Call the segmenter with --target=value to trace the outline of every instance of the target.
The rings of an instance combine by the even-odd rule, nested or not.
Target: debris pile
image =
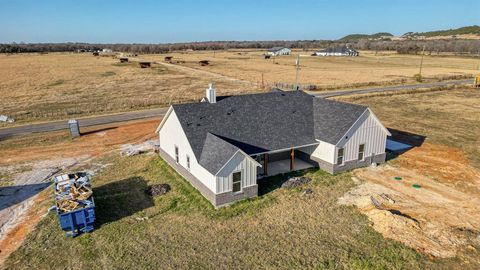
[[[156,140],[150,140],[148,141],[134,145],[130,144],[126,144],[122,145],[121,150],[121,154],[124,156],[132,156],[140,154],[151,151],[156,149]]]
[[[146,193],[151,196],[158,196],[163,195],[170,191],[171,189],[170,185],[166,184],[156,184],[151,186],[147,189]]]
[[[281,188],[292,189],[307,184],[311,181],[311,179],[307,177],[292,177],[282,184]]]
[[[55,199],[57,208],[60,213],[65,213],[73,211],[81,208],[85,208],[93,206],[92,190],[89,177],[86,173],[77,173],[73,174],[66,174],[54,177],[55,187]]]
[[[0,122],[3,122],[12,123],[16,121],[12,118],[5,115],[0,115]]]

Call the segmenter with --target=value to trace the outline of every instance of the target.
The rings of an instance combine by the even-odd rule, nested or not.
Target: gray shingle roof
[[[199,161],[200,164],[209,171],[215,174],[224,166],[225,162],[229,160],[239,149],[239,148],[214,135],[211,133],[207,133],[203,147],[202,153],[201,153]]]
[[[316,139],[336,144],[367,108],[363,106],[317,98],[300,91],[293,92],[272,92],[268,93],[233,96],[219,100],[212,104],[207,102],[172,105],[197,159],[209,171],[215,174],[221,167],[239,148],[250,155],[270,151],[317,143]]]

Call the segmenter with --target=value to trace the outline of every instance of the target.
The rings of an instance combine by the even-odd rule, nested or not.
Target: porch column
[[[294,162],[295,156],[294,152],[295,153],[293,148],[291,149],[290,158],[290,171],[293,171],[294,169]]]
[[[267,176],[268,174],[268,154],[264,154],[264,165],[263,163],[264,171],[264,175]]]

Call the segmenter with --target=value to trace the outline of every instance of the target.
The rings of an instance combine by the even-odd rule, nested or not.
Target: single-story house
[[[257,179],[297,170],[318,167],[332,174],[351,169],[385,161],[385,152],[386,140],[390,133],[382,124],[368,107],[314,97],[301,91],[278,91],[266,93],[220,97],[216,97],[216,90],[210,85],[202,102],[171,105],[156,131],[159,135],[159,152],[164,159],[196,188],[216,207],[228,204],[241,199],[256,197],[258,193]]]
[[[283,55],[289,55],[291,53],[291,49],[284,47],[273,47],[267,51],[266,55],[276,56]]]
[[[348,46],[343,46],[341,47],[329,48],[315,52],[313,55],[314,56],[350,56],[352,57],[359,56],[359,52],[354,49],[350,48],[346,47]]]

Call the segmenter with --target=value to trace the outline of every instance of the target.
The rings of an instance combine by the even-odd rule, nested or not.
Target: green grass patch
[[[12,185],[13,183],[13,178],[11,174],[12,173],[4,172],[0,171],[0,187],[7,187]]]
[[[267,178],[261,185],[260,197],[235,203],[230,206],[215,210],[203,196],[158,156],[141,155],[132,157],[114,155],[102,159],[101,163],[112,163],[93,179],[97,221],[95,232],[72,239],[66,238],[59,228],[56,214],[49,214],[27,238],[23,245],[7,259],[5,267],[9,269],[70,269],[150,269],[165,268],[213,269],[221,265],[226,268],[254,268],[277,269],[313,268],[322,269],[422,269],[436,267],[435,263],[424,256],[396,242],[385,239],[370,227],[368,219],[354,208],[338,205],[337,199],[354,186],[350,173],[331,175],[318,170],[311,170],[304,173],[313,180],[304,187],[290,190],[278,188],[289,175]],[[168,183],[173,189],[165,195],[153,198],[144,193],[148,186],[157,183]],[[310,188],[314,193],[307,196],[301,192],[303,188]]]

